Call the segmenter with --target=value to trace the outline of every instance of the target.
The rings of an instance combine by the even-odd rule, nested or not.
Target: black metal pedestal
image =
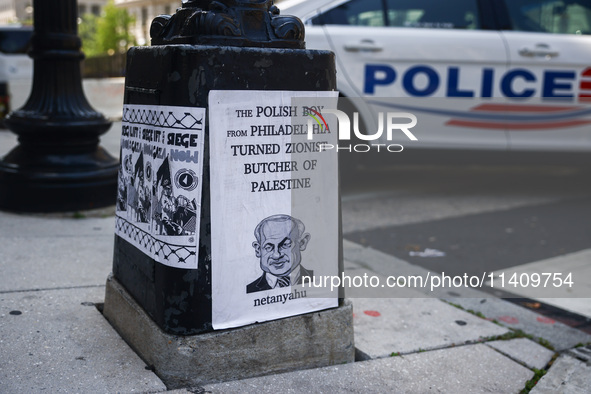
[[[208,108],[208,95],[211,90],[276,90],[299,91],[331,91],[336,89],[336,75],[333,53],[326,51],[305,50],[303,24],[295,17],[279,16],[279,11],[270,0],[248,1],[244,0],[206,1],[188,1],[175,15],[158,17],[152,24],[152,46],[131,48],[128,54],[124,102],[128,104],[157,106],[158,105]],[[211,265],[220,263],[211,261],[211,231],[209,159],[209,129],[206,125],[201,209],[198,269],[194,270],[174,268],[158,263],[121,238],[116,235],[113,270],[114,276],[161,329],[173,335],[194,335],[212,330]]]
[[[334,56],[331,52],[290,49],[215,47],[184,45],[157,46],[132,48],[128,55],[128,70],[125,99],[125,104],[161,105],[207,107],[207,98],[210,90],[332,90],[336,88],[336,75],[334,69]],[[198,270],[188,270],[170,267],[158,263],[116,235],[113,271],[114,275],[160,327],[167,332],[178,335],[191,335],[211,330],[211,224],[209,186],[209,130],[206,126],[203,185],[204,190],[201,210]],[[171,80],[170,75],[180,76]]]

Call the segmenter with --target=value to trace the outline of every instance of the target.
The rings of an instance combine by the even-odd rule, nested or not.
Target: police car
[[[411,141],[401,132],[392,137],[407,149],[443,149],[454,150],[580,152],[591,150],[591,0],[287,0],[279,4],[282,14],[299,16],[306,26],[306,45],[308,49],[328,49],[336,54],[338,91],[344,97],[363,97],[363,103],[354,105],[364,118],[365,134],[371,134],[379,130],[379,114],[388,112],[414,114],[418,122],[412,130],[418,141]],[[383,132],[380,143],[391,143]]]

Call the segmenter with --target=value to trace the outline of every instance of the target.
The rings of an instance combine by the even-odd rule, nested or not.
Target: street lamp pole
[[[0,209],[28,212],[43,212],[70,211],[103,207],[115,203],[118,162],[99,146],[99,136],[110,128],[111,122],[91,107],[83,93],[80,64],[84,56],[81,50],[81,41],[77,34],[77,0],[34,0],[34,31],[30,55],[34,60],[34,70],[32,91],[25,105],[8,116],[6,122],[7,127],[18,135],[19,145],[0,161]]]

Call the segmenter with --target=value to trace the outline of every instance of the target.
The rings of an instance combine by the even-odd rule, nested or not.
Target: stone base
[[[147,364],[154,367],[156,373],[170,389],[189,387],[211,383],[228,381],[283,372],[354,362],[355,353],[353,331],[352,303],[346,301],[337,308],[239,328],[183,337],[168,334],[159,328],[119,283],[111,276],[107,279],[104,315],[124,339],[143,359]]]

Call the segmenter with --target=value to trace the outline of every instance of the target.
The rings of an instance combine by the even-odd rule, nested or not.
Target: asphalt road
[[[546,300],[551,295],[540,287],[535,293],[510,290],[505,296],[525,297],[520,301],[536,308],[546,308],[555,318],[564,309],[577,315],[566,317],[591,330],[591,308],[585,306],[591,297],[591,268],[591,261],[585,253],[591,250],[591,171],[583,167],[569,166],[556,162],[539,166],[501,165],[473,166],[421,166],[403,165],[366,169],[342,185],[343,231],[346,239],[381,251],[430,270],[451,275],[479,275],[508,270],[530,272],[547,271],[549,267],[558,272],[571,273],[580,291],[569,298]]]
[[[374,171],[361,177],[363,184],[356,184],[344,188],[343,199],[344,231],[348,239],[383,251],[435,271],[445,271],[453,274],[490,272],[591,248],[591,185],[586,170],[570,167],[548,166],[542,168],[530,167],[413,167]],[[425,249],[433,249],[446,254],[437,257],[423,258]]]

